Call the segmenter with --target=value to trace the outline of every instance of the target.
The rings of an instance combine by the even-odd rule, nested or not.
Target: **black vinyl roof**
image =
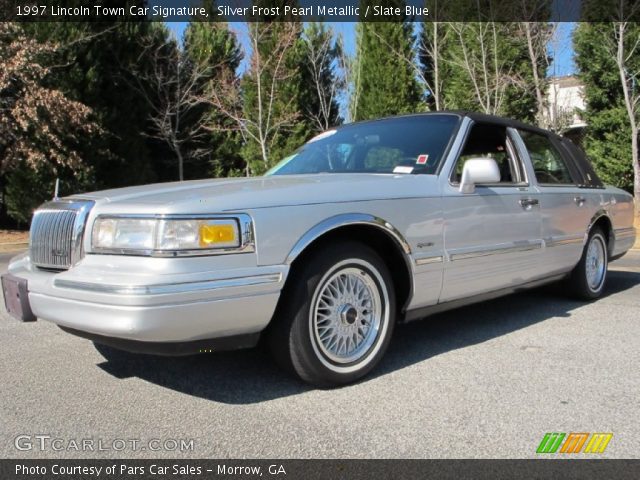
[[[414,113],[384,117],[377,119],[364,120],[341,125],[338,128],[346,127],[350,125],[371,123],[396,119],[397,118],[406,118],[427,116],[448,114],[457,116],[461,118],[467,117],[476,122],[489,123],[510,127],[532,131],[560,138],[556,133],[546,130],[530,124],[509,118],[486,114],[478,112],[458,110],[442,110],[440,111],[435,111]]]

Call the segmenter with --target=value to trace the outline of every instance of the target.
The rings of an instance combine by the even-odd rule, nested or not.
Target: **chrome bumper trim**
[[[282,281],[282,273],[271,273],[267,274],[202,281],[146,285],[108,285],[86,282],[82,282],[60,279],[54,280],[54,286],[60,288],[81,290],[99,293],[121,295],[149,295],[176,294],[236,287],[242,287],[268,284],[272,283],[276,284]]]

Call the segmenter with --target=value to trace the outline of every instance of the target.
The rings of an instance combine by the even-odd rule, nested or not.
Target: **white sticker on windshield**
[[[338,131],[334,129],[335,130],[329,130],[322,133],[314,137],[306,143],[312,143],[317,141],[328,137],[334,135]]]
[[[407,174],[412,173],[413,169],[413,167],[409,166],[396,166],[393,171],[393,173],[400,173]]]

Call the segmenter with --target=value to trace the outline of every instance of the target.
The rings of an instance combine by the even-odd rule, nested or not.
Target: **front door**
[[[464,146],[443,190],[444,232],[444,243],[447,257],[440,302],[455,300],[526,283],[541,275],[540,260],[542,248],[540,202],[540,195],[528,180],[526,169],[514,146],[513,135],[505,126],[475,122],[468,133]],[[461,193],[458,188],[464,162],[469,159],[480,157],[493,158],[499,166],[501,177],[499,184],[477,185],[473,193]]]

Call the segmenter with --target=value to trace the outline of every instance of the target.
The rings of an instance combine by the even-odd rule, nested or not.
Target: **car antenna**
[[[59,195],[58,197],[59,189],[59,178],[56,178],[54,191],[54,195],[53,200],[59,200]]]

